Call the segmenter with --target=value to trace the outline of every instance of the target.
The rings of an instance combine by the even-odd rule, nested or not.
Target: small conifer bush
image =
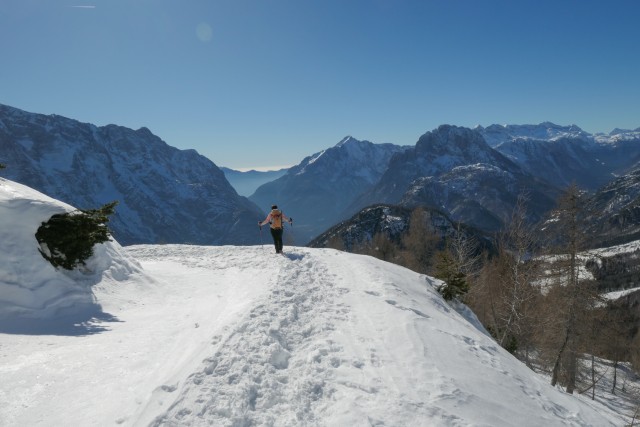
[[[86,210],[78,210],[66,213],[53,215],[47,222],[43,222],[37,231],[35,236],[40,245],[39,253],[55,267],[61,267],[68,270],[72,270],[80,265],[84,265],[85,261],[93,255],[93,245],[108,241],[111,233],[106,224],[109,220],[108,216],[113,215],[117,200],[105,205],[98,209]]]
[[[452,255],[447,249],[437,254],[436,269],[435,277],[443,281],[445,283],[436,290],[442,295],[445,300],[449,301],[463,297],[469,291],[469,286],[466,280],[466,276],[463,272],[459,271],[458,267]]]

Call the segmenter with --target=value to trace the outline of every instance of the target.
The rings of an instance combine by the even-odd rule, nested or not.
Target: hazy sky
[[[614,128],[640,128],[640,0],[92,0],[0,0],[0,103],[37,113],[57,114],[98,125],[116,124],[136,129],[145,126],[169,144],[182,149],[194,148],[220,166],[237,168],[268,167],[296,164],[306,156],[336,144],[346,135],[375,142],[413,145],[422,134],[444,123],[465,126],[551,122],[563,125],[575,124],[590,132],[608,132]]]

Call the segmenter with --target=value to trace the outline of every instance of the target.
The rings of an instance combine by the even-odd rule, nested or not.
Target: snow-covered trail
[[[152,425],[296,425],[322,424],[327,421],[317,417],[317,406],[336,391],[326,384],[332,372],[344,362],[359,366],[359,360],[349,361],[340,356],[341,348],[329,338],[336,330],[336,322],[346,318],[349,310],[340,302],[339,296],[349,290],[337,286],[322,258],[330,254],[318,251],[314,254],[305,249],[294,249],[283,258],[268,251],[258,253],[254,261],[267,275],[266,292],[253,300],[253,305],[238,323],[213,337],[210,355],[203,359],[199,367],[186,378],[175,378],[184,382],[173,405],[154,421]]]
[[[103,280],[95,289],[96,300],[113,319],[96,322],[99,327],[79,335],[0,335],[0,426],[112,426],[403,426],[616,425],[613,414],[602,415],[587,402],[565,395],[549,386],[444,303],[430,285],[430,278],[373,258],[325,249],[285,248],[286,256],[275,255],[270,247],[204,247],[180,245],[150,246],[126,247],[127,253],[137,259],[145,270],[123,281]]]

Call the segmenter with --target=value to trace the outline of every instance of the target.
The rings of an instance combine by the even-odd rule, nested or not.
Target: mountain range
[[[493,125],[486,128],[479,127],[475,129],[484,137],[488,144],[517,163],[528,173],[560,187],[565,187],[574,182],[585,190],[594,191],[616,177],[629,172],[639,166],[640,154],[638,147],[640,143],[640,128],[635,130],[626,130],[616,129],[609,134],[590,134],[573,125],[569,126],[559,126],[548,122],[537,125]]]
[[[0,162],[7,165],[2,175],[81,208],[93,208],[113,200],[120,202],[110,225],[118,241],[125,245],[141,243],[248,244],[260,242],[255,224],[274,203],[295,220],[288,232],[288,244],[304,245],[334,226],[355,217],[364,209],[381,204],[409,209],[420,206],[440,212],[452,221],[489,233],[500,230],[508,219],[518,196],[527,195],[530,221],[535,223],[551,209],[563,188],[573,181],[593,195],[594,205],[600,214],[594,217],[591,232],[601,242],[622,243],[638,235],[636,183],[640,164],[640,130],[615,130],[608,134],[589,134],[575,125],[561,126],[548,122],[535,125],[494,125],[470,129],[445,124],[422,135],[413,146],[374,143],[347,136],[335,145],[305,158],[297,165],[271,176],[222,170],[212,161],[192,150],[179,150],[170,146],[145,128],[134,130],[114,125],[99,127],[59,116],[30,113],[0,104]],[[250,182],[254,185],[282,173],[278,178],[260,185],[248,198],[239,195],[229,182]],[[253,189],[249,187],[242,190],[245,195]]]
[[[344,218],[345,212],[355,197],[367,193],[378,181],[387,168],[390,160],[394,155],[402,152],[409,148],[390,144],[377,144],[367,141],[361,141],[349,136],[332,147],[307,157],[299,164],[289,169],[285,175],[258,188],[250,198],[260,207],[267,208],[276,203],[288,216],[294,218],[296,244],[305,244],[311,239]]]
[[[493,233],[504,227],[520,194],[526,197],[529,218],[532,223],[539,221],[553,207],[562,190],[574,182],[587,191],[597,193],[598,189],[623,175],[634,171],[640,159],[640,132],[636,130],[615,130],[608,135],[601,134],[591,135],[576,126],[560,126],[546,122],[538,125],[518,125],[479,127],[472,129],[448,125],[443,125],[421,136],[414,147],[405,147],[393,154],[376,182],[369,184],[366,190],[343,193],[341,203],[334,203],[314,189],[318,182],[326,182],[341,174],[331,167],[318,168],[310,172],[305,168],[305,161],[296,167],[296,173],[285,176],[289,188],[295,189],[296,204],[311,207],[306,210],[307,220],[316,221],[331,208],[333,223],[348,220],[362,210],[376,204],[397,205],[407,208],[421,206],[444,212],[452,221],[459,222]],[[279,198],[274,189],[274,182],[259,188],[254,196],[260,194],[264,200]],[[352,161],[349,174],[358,174],[360,162],[345,156],[343,162]],[[319,233],[313,243],[323,240]]]
[[[194,150],[179,150],[170,146],[145,128],[134,130],[114,125],[100,127],[55,115],[43,115],[26,112],[0,104],[0,161],[8,167],[2,172],[5,177],[29,186],[69,204],[84,209],[93,208],[114,200],[120,201],[110,225],[115,238],[124,245],[139,243],[246,244],[259,242],[255,224],[263,212],[249,200],[238,195],[215,164]]]

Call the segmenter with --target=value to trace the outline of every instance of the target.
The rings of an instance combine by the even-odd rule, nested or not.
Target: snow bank
[[[0,320],[19,317],[30,318],[49,318],[53,316],[67,315],[96,308],[91,286],[100,281],[103,275],[122,280],[140,268],[122,249],[115,241],[95,246],[94,256],[88,260],[82,271],[68,271],[55,268],[41,256],[35,234],[42,222],[47,221],[53,214],[72,211],[74,208],[23,185],[4,179],[0,179],[0,260]]]

